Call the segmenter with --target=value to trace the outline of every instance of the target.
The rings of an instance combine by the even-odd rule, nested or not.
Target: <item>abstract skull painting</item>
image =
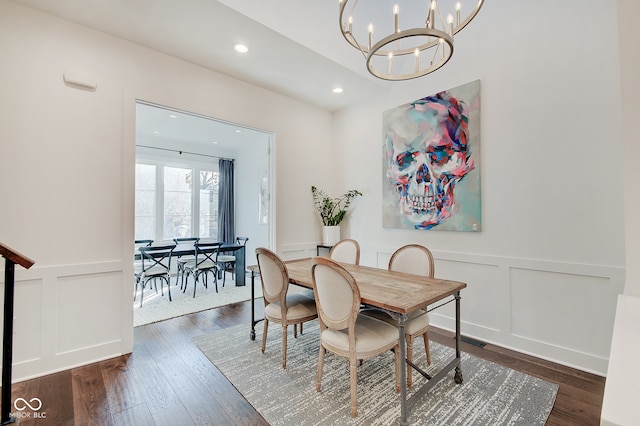
[[[459,87],[428,96],[385,112],[383,119],[384,148],[383,165],[383,226],[387,227],[434,230],[480,231],[480,199],[479,155],[480,149],[480,81],[475,81]]]

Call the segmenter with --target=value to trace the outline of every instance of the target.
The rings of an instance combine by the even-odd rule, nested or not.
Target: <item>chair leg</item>
[[[283,323],[282,328],[282,367],[286,369],[286,364],[287,344],[287,325]]]
[[[170,278],[167,274],[166,280],[168,289],[168,293],[169,301],[171,302],[172,300],[170,286]]]
[[[225,266],[222,267],[222,274],[223,282],[222,286],[224,287],[225,286],[226,278],[226,263]]]
[[[350,371],[350,385],[351,407],[351,414],[353,418],[357,417],[357,360],[355,356],[349,359]]]
[[[413,336],[406,334],[407,352],[407,359],[409,362],[413,362],[413,343],[414,339]],[[412,369],[413,369],[408,363],[406,367],[407,369],[407,387],[411,387],[412,385]]]
[[[325,349],[321,344],[320,346],[318,364],[318,368],[316,382],[316,390],[319,392],[321,388],[321,383],[323,368],[324,361]]]
[[[399,345],[395,345],[397,346],[394,348],[395,358],[395,362],[396,384],[396,392],[399,393],[400,391],[400,375],[401,361],[402,363],[400,356]]]
[[[431,365],[431,359],[429,342],[428,335],[428,331],[426,331],[423,336],[425,349],[427,364],[427,365]]]
[[[144,280],[141,285],[141,292],[140,305],[140,309],[142,306],[143,300],[144,288],[146,283]]]
[[[268,327],[268,323],[269,323],[268,319],[265,318],[264,321],[263,334],[262,339],[262,343],[261,350],[264,355],[265,352],[266,342]]]
[[[294,338],[297,338],[297,328],[298,324],[293,324]]]
[[[196,290],[197,284],[199,281],[199,276],[202,275],[198,272],[200,271],[196,271],[194,275],[194,285],[193,298],[195,298],[196,294]],[[206,280],[206,276],[205,274],[205,278]]]

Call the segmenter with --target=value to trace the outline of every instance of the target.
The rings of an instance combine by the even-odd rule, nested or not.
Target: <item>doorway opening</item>
[[[249,238],[245,247],[247,265],[251,265],[256,246],[271,247],[274,231],[272,199],[274,176],[271,156],[274,134],[269,132],[189,112],[138,100],[136,106],[135,139],[136,143],[135,240],[153,240],[155,244],[173,243],[173,238],[197,237],[209,241],[216,240],[218,235],[218,205],[217,199],[219,175],[218,165],[221,158],[234,163],[233,191],[235,200],[235,236]],[[218,293],[210,275],[206,289],[202,277],[197,285],[191,276],[185,287],[177,273],[175,257],[171,265],[171,303],[168,298],[169,288],[150,288],[153,283],[147,284],[141,304],[141,291],[137,292],[134,307],[134,327],[247,299],[250,295],[250,286],[236,287],[233,274],[227,272],[223,279],[218,280]]]

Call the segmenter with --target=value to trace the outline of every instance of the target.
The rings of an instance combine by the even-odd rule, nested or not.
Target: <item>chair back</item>
[[[173,240],[176,244],[177,245],[187,243],[191,243],[195,246],[196,243],[199,242],[200,238],[198,237],[185,237],[181,238],[174,238]]]
[[[415,244],[410,244],[402,247],[394,252],[389,261],[388,270],[392,271],[402,272],[434,278],[434,259],[430,250],[423,246]]]
[[[146,246],[151,246],[154,240],[150,239],[143,239],[139,240],[135,240],[134,242],[136,249]]]
[[[349,327],[349,334],[353,336],[357,316],[360,308],[361,299],[359,289],[352,275],[343,267],[330,259],[322,257],[317,257],[312,260],[311,271],[318,314],[322,326],[335,330],[342,330]]]
[[[246,246],[246,244],[249,239],[248,237],[237,237],[236,239],[236,243],[240,245]]]
[[[216,267],[218,264],[218,256],[220,248],[223,243],[221,242],[198,242],[200,241],[194,243],[195,261],[196,268],[200,268],[205,266],[212,267]]]
[[[134,259],[136,262],[142,259],[142,255],[139,250],[142,247],[151,246],[154,240],[150,239],[143,239],[139,240],[135,240],[134,243]]]
[[[148,246],[140,247],[139,249],[142,259],[142,272],[147,271],[153,268],[158,269],[166,270],[167,274],[169,272],[171,265],[171,258],[176,245],[163,245],[161,246]]]
[[[352,264],[359,265],[360,252],[360,248],[359,244],[356,240],[350,239],[343,239],[335,244],[330,251],[329,258],[337,262],[347,263]]]
[[[289,283],[289,277],[287,268],[281,258],[275,253],[263,247],[260,247],[255,250],[260,273],[261,280],[265,305],[272,303],[281,302],[283,307],[286,303],[286,295]]]

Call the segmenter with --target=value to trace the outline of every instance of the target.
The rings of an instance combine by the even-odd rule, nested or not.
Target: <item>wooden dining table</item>
[[[406,366],[400,368],[401,398],[401,412],[400,425],[406,425],[409,411],[414,404],[452,370],[455,369],[454,380],[458,385],[462,383],[460,340],[460,291],[467,287],[466,283],[456,281],[427,277],[365,266],[340,263],[354,278],[360,291],[361,301],[365,305],[385,311],[393,317],[398,323],[400,347],[400,358],[426,378],[427,382],[407,400]],[[454,301],[456,316],[455,357],[433,376],[428,374],[406,359],[405,325],[410,314],[421,309],[433,310]],[[313,282],[311,272],[311,258],[285,261],[291,283],[308,288],[313,289]],[[252,313],[250,339],[255,341],[255,326],[261,319],[255,320],[254,288],[255,277],[260,275],[257,264],[247,267],[251,274],[251,307]]]

